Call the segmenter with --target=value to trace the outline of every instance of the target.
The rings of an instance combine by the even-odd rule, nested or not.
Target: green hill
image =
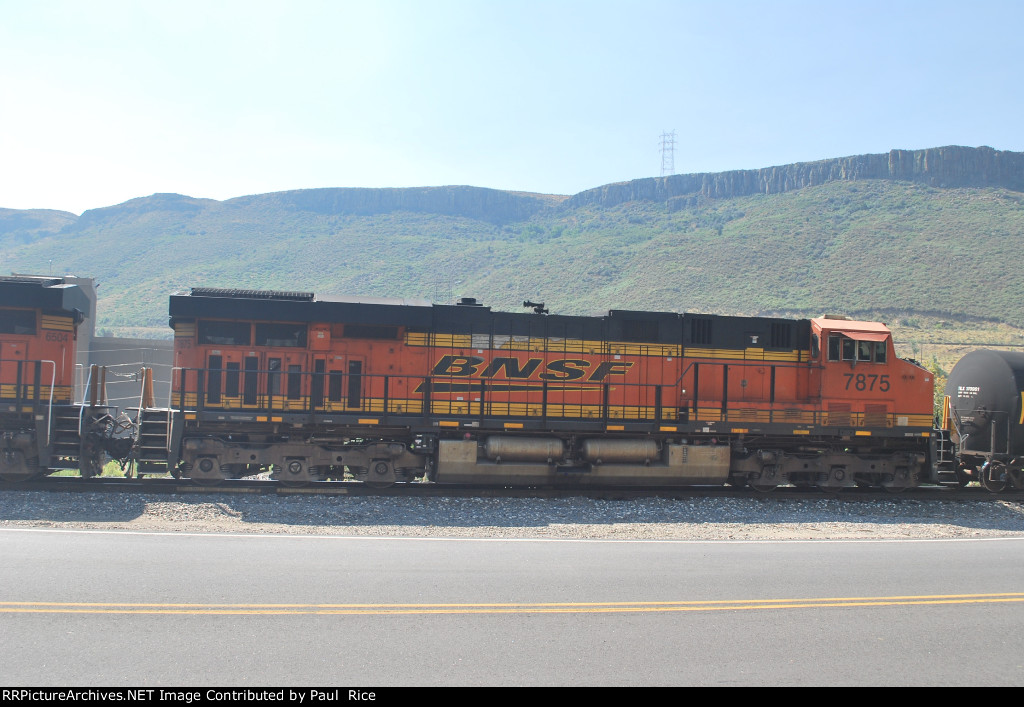
[[[1024,154],[977,148],[938,148],[928,151],[872,155],[716,175],[685,175],[608,185],[570,197],[514,193],[468,187],[404,189],[319,189],[250,196],[222,202],[161,193],[81,215],[0,210],[0,257],[7,271],[93,276],[100,284],[98,327],[119,335],[166,336],[167,294],[193,286],[242,287],[390,297],[421,297],[441,302],[471,295],[496,308],[519,310],[523,299],[543,300],[553,313],[599,313],[615,308],[750,314],[781,313],[814,316],[827,312],[905,320],[925,316],[953,321],[982,320],[1024,327],[1024,284],[1014,268],[1024,235]]]

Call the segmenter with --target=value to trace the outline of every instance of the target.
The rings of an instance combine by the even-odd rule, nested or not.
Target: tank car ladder
[[[932,452],[934,475],[934,481],[940,484],[964,486],[970,479],[961,467],[958,455],[960,445],[967,437],[961,433],[961,422],[955,409],[951,406],[949,396],[944,396],[941,424],[933,431],[932,440]]]

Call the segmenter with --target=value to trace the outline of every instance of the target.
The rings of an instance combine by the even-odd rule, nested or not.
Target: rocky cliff
[[[949,146],[915,151],[893,150],[886,154],[862,155],[752,170],[676,175],[611,184],[582,192],[564,201],[563,209],[587,205],[612,206],[634,200],[661,201],[680,207],[691,205],[699,198],[726,198],[759,194],[775,194],[838,180],[886,179],[919,182],[936,187],[997,186],[1024,192],[1024,153],[995,150],[989,147],[976,148]]]

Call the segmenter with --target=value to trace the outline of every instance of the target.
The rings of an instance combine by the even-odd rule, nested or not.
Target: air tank
[[[1024,389],[1024,353],[989,350],[977,350],[966,355],[955,365],[948,378],[945,393],[949,398],[955,429],[960,432],[961,451],[1018,455],[1024,453],[1024,425],[1022,421],[1022,393]]]
[[[562,440],[554,438],[529,438],[502,436],[495,435],[487,438],[484,447],[484,452],[487,459],[498,461],[524,461],[547,462],[559,460],[564,456],[565,448]]]

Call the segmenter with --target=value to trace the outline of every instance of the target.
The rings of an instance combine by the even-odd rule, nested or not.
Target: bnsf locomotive
[[[101,474],[104,455],[127,458],[133,441],[115,438],[117,421],[101,396],[102,385],[95,370],[79,376],[87,390],[83,396],[88,402],[75,402],[77,330],[89,311],[89,300],[78,285],[61,278],[14,276],[0,278],[0,480],[17,481],[62,468],[78,468],[83,477]]]
[[[734,484],[767,491],[781,484],[837,489],[865,484],[899,491],[932,477],[933,382],[930,372],[895,355],[890,332],[884,325],[829,317],[801,320],[615,310],[598,317],[548,315],[541,304],[529,313],[496,312],[468,298],[453,306],[416,301],[319,299],[310,293],[197,289],[170,297],[170,319],[175,343],[173,380],[168,407],[140,411],[132,455],[144,474],[164,469],[204,484],[265,472],[289,485],[352,478],[383,485],[417,479],[502,485],[645,485]]]

